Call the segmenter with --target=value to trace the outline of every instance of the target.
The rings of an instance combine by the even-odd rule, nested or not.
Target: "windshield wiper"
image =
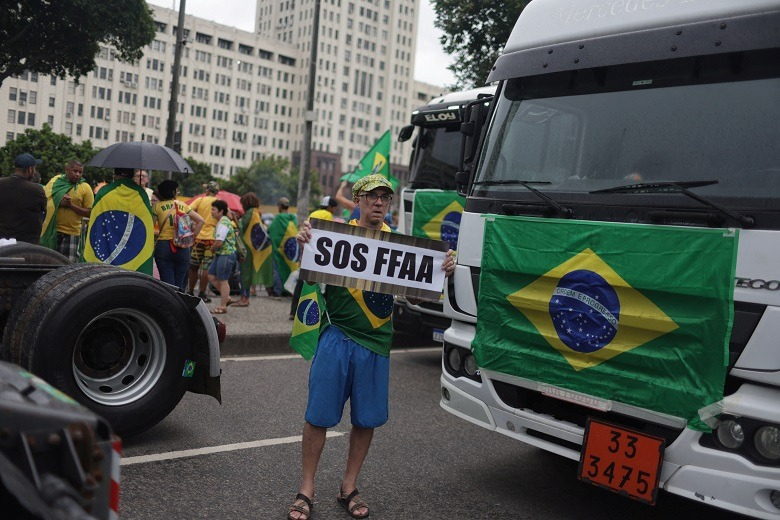
[[[643,194],[670,193],[680,193],[688,197],[714,209],[738,221],[746,228],[753,227],[755,223],[754,219],[748,216],[742,215],[692,192],[687,188],[692,188],[713,185],[719,182],[716,180],[700,181],[658,182],[633,184],[598,190],[590,191],[591,194],[614,193]]]
[[[521,185],[535,195],[549,204],[565,217],[568,218],[573,218],[573,210],[564,206],[540,191],[529,185],[532,184],[539,184],[548,185],[552,183],[549,181],[536,181],[514,180],[490,180],[486,181],[475,181],[473,185],[489,186],[502,185]]]

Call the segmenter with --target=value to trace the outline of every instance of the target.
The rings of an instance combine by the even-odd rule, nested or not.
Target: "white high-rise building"
[[[271,154],[298,160],[303,139],[314,0],[257,0],[256,32],[248,32],[191,16],[185,17],[185,38],[179,80],[177,127],[182,132],[181,154],[209,164],[215,176],[228,177],[257,158]],[[318,169],[325,193],[333,192],[342,173],[351,171],[377,138],[389,129],[394,137],[409,120],[411,109],[421,104],[420,93],[427,90],[432,98],[444,89],[413,81],[419,0],[321,0],[321,5],[312,144],[312,166]],[[95,69],[76,84],[73,78],[61,79],[32,73],[5,80],[0,88],[0,120],[6,120],[0,135],[1,146],[28,128],[39,128],[47,122],[54,131],[71,136],[76,142],[90,139],[95,147],[104,147],[115,142],[141,140],[164,143],[173,66],[178,12],[153,5],[157,34],[140,61],[132,65],[117,61],[111,48],[102,46]],[[410,144],[393,142],[391,160],[401,177],[410,153]]]

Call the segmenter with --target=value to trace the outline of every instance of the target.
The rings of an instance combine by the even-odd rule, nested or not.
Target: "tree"
[[[116,57],[123,61],[136,61],[143,56],[143,48],[153,40],[155,33],[154,20],[145,0],[102,0],[98,1],[68,0],[27,0],[5,2],[0,12],[0,85],[7,77],[28,71],[57,76],[61,78],[71,75],[77,78],[88,73],[95,67],[95,57],[100,50],[100,42],[116,48]]]
[[[291,171],[289,159],[274,156],[257,160],[248,168],[242,168],[228,180],[219,182],[223,189],[240,195],[252,191],[257,194],[262,204],[275,204],[279,197],[285,196],[294,201],[297,193],[298,181],[298,171]],[[318,202],[321,195],[318,176],[313,171],[311,180],[312,188],[309,200]]]
[[[461,0],[431,0],[437,17],[433,25],[444,32],[440,39],[444,51],[455,57],[454,63],[447,68],[455,74],[457,84],[453,87],[458,90],[485,85],[490,71],[507,40],[519,15],[530,0],[509,0],[502,2],[465,2]]]
[[[44,123],[42,130],[28,129],[12,141],[8,142],[4,147],[0,148],[0,163],[3,176],[14,172],[13,161],[16,156],[22,153],[30,153],[42,161],[38,168],[41,178],[41,182],[45,184],[52,177],[64,172],[65,164],[73,158],[85,164],[97,153],[89,140],[76,145],[69,136],[53,132],[49,123]],[[85,167],[85,178],[93,184],[106,180],[111,176],[113,170],[100,168]]]

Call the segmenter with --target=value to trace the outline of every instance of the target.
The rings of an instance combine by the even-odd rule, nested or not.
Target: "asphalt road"
[[[470,424],[446,413],[439,406],[440,349],[417,348],[393,353],[391,365],[391,420],[377,431],[359,483],[374,519],[580,519],[585,520],[628,519],[707,518],[711,520],[734,519],[732,515],[663,492],[653,508],[577,481],[575,463]],[[133,439],[124,440],[120,515],[123,520],[182,519],[282,519],[299,486],[300,435],[305,404],[308,363],[294,356],[263,356],[223,361],[222,406],[210,397],[187,395],[174,412],[156,427]],[[340,483],[348,442],[348,419],[333,429],[320,462],[313,519],[342,519],[348,517],[334,500]]]

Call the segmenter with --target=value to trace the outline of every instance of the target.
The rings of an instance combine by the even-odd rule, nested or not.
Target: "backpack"
[[[193,222],[190,216],[182,211],[177,203],[175,205],[173,216],[173,237],[172,244],[178,248],[187,248],[192,247],[195,241],[194,226]]]

